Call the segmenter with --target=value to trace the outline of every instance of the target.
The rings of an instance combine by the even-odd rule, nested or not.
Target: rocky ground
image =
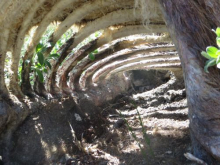
[[[40,111],[30,116],[20,127],[15,133],[11,142],[10,159],[8,164],[18,165],[27,164],[40,164],[69,165],[150,165],[192,165],[193,163],[184,157],[184,153],[191,151],[190,145],[188,112],[185,89],[182,81],[178,81],[171,75],[170,79],[163,78],[159,83],[151,83],[140,86],[134,83],[132,89],[126,93],[117,97],[115,100],[105,104],[104,106],[100,107],[102,117],[105,121],[105,129],[101,136],[96,136],[96,134],[90,133],[90,140],[84,138],[88,135],[81,130],[87,129],[87,133],[92,132],[93,128],[83,125],[81,119],[76,110],[66,110],[69,108],[64,106],[65,112],[56,107],[52,110],[45,111]]]

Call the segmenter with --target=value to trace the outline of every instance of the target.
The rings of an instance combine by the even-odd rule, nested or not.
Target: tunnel
[[[117,110],[123,106],[122,116],[125,112],[126,107],[131,110],[127,115],[134,113],[136,108],[145,117],[162,119],[167,117],[175,119],[174,123],[180,121],[178,128],[172,129],[168,126],[166,127],[171,133],[165,134],[157,123],[151,131],[152,136],[162,133],[167,144],[169,137],[177,132],[176,137],[171,137],[177,148],[178,137],[187,142],[187,146],[180,146],[181,149],[187,150],[189,138],[188,133],[187,101],[181,64],[178,52],[170,36],[159,5],[155,0],[45,0],[0,0],[0,7],[0,127],[0,159],[3,164],[73,164],[77,160],[83,164],[84,159],[93,164],[112,162],[116,164],[124,163],[111,154],[108,158],[103,157],[101,162],[92,156],[94,141],[100,138],[104,139],[109,143],[114,143],[114,137],[119,137],[115,131],[111,132],[108,126],[115,114],[119,118],[113,126],[115,129],[123,118]],[[172,161],[186,162],[181,151],[179,155],[182,160],[168,160],[172,165]],[[133,160],[124,154],[125,164]],[[161,136],[152,139],[155,147]],[[104,153],[104,149],[96,149],[97,154]],[[83,157],[76,159],[71,156],[79,154]],[[162,151],[169,156],[173,152],[169,151]],[[155,158],[151,165],[157,162]],[[135,105],[142,103],[142,107]],[[137,146],[134,151],[140,150]],[[145,159],[141,157],[142,164]],[[174,108],[174,113],[169,115]],[[132,118],[128,121],[136,120]],[[176,131],[179,127],[181,131]]]

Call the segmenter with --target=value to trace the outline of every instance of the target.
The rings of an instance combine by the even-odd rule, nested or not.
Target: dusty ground
[[[183,154],[190,151],[190,140],[188,127],[189,123],[187,115],[188,111],[185,90],[182,82],[177,83],[176,79],[172,78],[162,84],[155,84],[138,87],[134,87],[126,94],[120,96],[110,103],[108,103],[104,106],[98,108],[102,111],[102,116],[97,116],[97,122],[100,117],[106,121],[103,123],[92,123],[95,128],[95,124],[102,125],[104,128],[101,136],[97,136],[94,128],[84,120],[83,115],[80,110],[75,107],[62,107],[62,104],[58,107],[46,111],[42,110],[30,116],[20,128],[14,134],[11,144],[9,160],[5,160],[12,165],[33,164],[74,165],[143,165],[147,164],[152,165],[192,165],[192,163],[185,158]],[[150,140],[150,148],[143,137],[143,131]],[[140,124],[140,119],[136,112],[139,112],[143,123],[143,130]],[[140,145],[146,154],[144,157],[139,146]],[[75,139],[82,139],[81,143]],[[149,152],[151,147],[152,153]],[[128,124],[130,128],[129,132]]]
[[[105,110],[113,112],[109,114],[108,118],[112,124],[110,125],[109,130],[112,134],[108,133],[102,136],[100,141],[106,141],[105,145],[102,144],[100,148],[106,153],[104,157],[108,158],[109,160],[108,164],[145,165],[143,164],[155,165],[159,164],[170,165],[178,165],[193,164],[185,158],[183,154],[190,151],[190,140],[188,127],[189,123],[187,115],[188,111],[185,90],[184,88],[180,89],[180,87],[176,88],[172,79],[166,83],[161,85],[158,87],[153,89],[149,86],[145,87],[145,91],[140,93],[144,89],[141,87],[132,93],[131,97],[127,95],[122,97],[105,109]],[[143,122],[144,130],[147,134],[147,136],[150,140],[150,145],[154,155],[150,154],[149,149],[149,145],[144,141],[142,129],[137,111],[139,112]],[[122,124],[123,118],[125,119],[137,137],[137,142],[132,135],[132,132],[128,130],[126,123]],[[147,157],[143,156],[138,145],[138,144],[138,141],[147,153]],[[121,111],[122,116],[118,115]],[[110,154],[109,158],[106,154]]]

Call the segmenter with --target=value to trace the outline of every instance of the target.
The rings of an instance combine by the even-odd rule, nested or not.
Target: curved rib
[[[149,52],[155,52],[165,50],[174,50],[176,49],[172,46],[174,45],[169,46],[165,45],[167,46],[156,46],[144,48],[140,49],[141,48],[131,49],[125,49],[115,53],[115,54],[109,56],[99,61],[92,65],[84,71],[80,78],[79,82],[82,84],[83,84],[83,89],[86,83],[86,79],[96,70],[104,65],[108,62],[112,60],[121,56],[122,56],[135,53],[138,54],[144,53],[145,54]]]

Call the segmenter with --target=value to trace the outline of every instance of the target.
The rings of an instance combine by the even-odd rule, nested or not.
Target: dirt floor
[[[193,164],[184,157],[184,153],[190,152],[189,122],[187,114],[188,113],[185,89],[176,88],[172,79],[156,88],[152,88],[152,86],[141,87],[133,90],[132,95],[126,95],[121,97],[104,109],[104,111],[113,112],[108,114],[108,118],[111,123],[109,127],[109,132],[105,134],[100,138],[98,140],[97,144],[103,141],[106,143],[101,143],[98,148],[104,153],[100,156],[108,160],[105,164],[136,165],[158,165],[162,164],[167,165],[180,165]],[[139,145],[145,150],[145,155],[142,154]],[[141,126],[139,117],[138,112],[143,123],[143,127]],[[147,134],[147,138],[144,138],[145,131]],[[153,153],[153,155],[149,149],[150,147]],[[147,142],[149,137],[150,143]],[[130,126],[132,130],[128,130]],[[122,122],[124,118],[126,121]],[[133,132],[136,137],[134,137]]]
[[[16,165],[52,164],[55,165],[144,165],[194,165],[184,157],[184,153],[191,151],[190,145],[188,112],[185,90],[183,84],[176,84],[175,77],[162,84],[157,84],[135,87],[135,86],[127,93],[118,97],[113,101],[100,108],[105,124],[101,123],[105,128],[100,136],[94,133],[94,128],[84,121],[79,109],[78,111],[75,107],[65,107],[63,111],[56,107],[47,111],[40,111],[28,118],[15,133],[12,139],[9,159],[7,164]],[[141,126],[140,119],[141,118],[143,127]],[[76,139],[82,139],[80,142]]]

